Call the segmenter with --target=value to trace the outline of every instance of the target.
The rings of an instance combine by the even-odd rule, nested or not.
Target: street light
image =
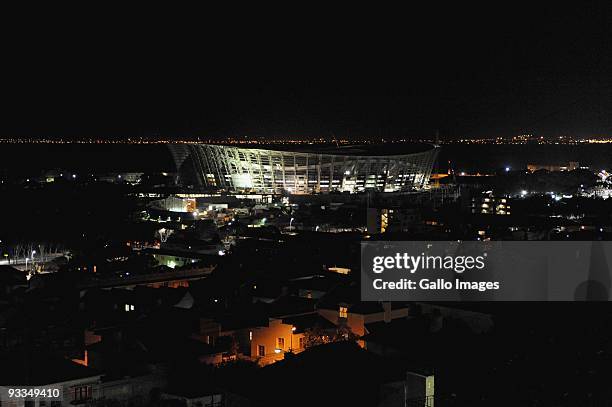
[[[36,254],[36,250],[32,250],[31,255],[31,260],[33,266],[34,263],[34,255]],[[26,258],[26,271],[27,269],[27,264],[28,258]]]

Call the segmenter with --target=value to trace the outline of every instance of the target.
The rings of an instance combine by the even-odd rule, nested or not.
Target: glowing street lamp
[[[36,250],[32,250],[30,259],[32,263],[33,266],[34,264],[34,255],[36,254]],[[28,258],[26,258],[26,271],[27,269],[27,264]]]

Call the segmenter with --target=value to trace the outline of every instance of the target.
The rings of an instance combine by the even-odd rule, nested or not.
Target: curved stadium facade
[[[368,190],[391,192],[418,190],[427,185],[439,147],[428,144],[402,144],[325,147],[316,145],[272,146],[268,149],[196,143],[171,145],[170,149],[177,168],[178,182],[184,185],[190,185],[214,187],[230,191],[254,191],[262,193],[284,193],[298,194],[321,193],[336,191],[353,193]]]

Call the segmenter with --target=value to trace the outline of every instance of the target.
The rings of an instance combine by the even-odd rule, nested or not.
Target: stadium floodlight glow
[[[169,145],[177,170],[177,183],[188,186],[217,188],[228,191],[239,192],[306,194],[336,192],[356,193],[369,191],[388,192],[414,191],[422,189],[428,185],[434,162],[439,150],[439,146],[428,144],[376,145],[356,146],[294,145],[271,146],[267,149],[237,146],[191,143]]]

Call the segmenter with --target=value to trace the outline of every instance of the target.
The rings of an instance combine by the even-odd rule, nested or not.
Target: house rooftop
[[[0,353],[0,366],[9,368],[0,368],[0,383],[5,385],[35,386],[52,384],[72,380],[94,378],[102,374],[95,370],[75,363],[69,360],[40,353],[10,352],[12,353]]]
[[[336,329],[336,326],[331,322],[317,313],[309,313],[311,314],[306,314],[288,317],[282,319],[282,323],[292,325],[296,328],[295,333],[297,334],[302,333],[309,329],[316,327],[320,328],[324,330],[331,329]]]
[[[6,284],[9,285],[27,285],[26,273],[8,265],[0,265],[0,285]]]

